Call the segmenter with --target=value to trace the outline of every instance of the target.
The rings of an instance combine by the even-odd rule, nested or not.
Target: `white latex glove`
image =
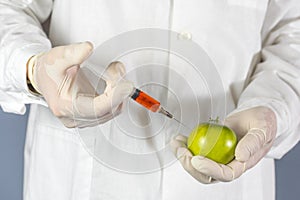
[[[235,152],[235,159],[226,165],[217,163],[209,159],[202,156],[193,156],[191,152],[187,148],[187,136],[179,135],[171,141],[171,147],[184,168],[188,172],[198,181],[206,184],[219,181],[226,182],[231,181],[239,177],[247,170],[254,166],[265,156],[272,146],[276,133],[276,117],[273,111],[266,107],[256,107],[235,113],[229,116],[225,119],[225,125],[234,130],[239,140]]]
[[[106,88],[103,94],[100,95],[96,93],[95,89],[90,83],[85,75],[80,69],[80,64],[87,59],[93,49],[92,43],[87,42],[82,43],[56,47],[45,53],[32,57],[28,63],[28,77],[34,88],[37,91],[44,97],[47,102],[49,107],[55,116],[59,118],[66,127],[81,127],[94,126],[105,122],[111,119],[115,116],[120,113],[123,100],[129,96],[133,89],[132,83],[121,78],[125,75],[125,68],[121,62],[115,62],[110,64],[105,73],[106,80]]]

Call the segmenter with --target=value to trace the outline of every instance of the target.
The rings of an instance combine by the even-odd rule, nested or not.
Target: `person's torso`
[[[62,45],[89,40],[95,44],[95,53],[101,57],[102,52],[123,62],[128,72],[126,78],[133,81],[135,85],[161,101],[162,105],[191,128],[211,117],[224,117],[233,110],[259,52],[261,47],[261,33],[268,1],[250,0],[241,1],[235,0],[220,1],[192,0],[176,0],[172,1],[146,0],[78,1],[70,1],[55,0],[50,27],[50,38],[54,46]],[[156,113],[149,112],[132,101],[128,101],[122,114],[108,123],[96,127],[76,130],[88,151],[97,158],[93,162],[91,186],[91,199],[229,199],[263,199],[264,184],[261,179],[251,180],[251,176],[257,177],[263,173],[262,168],[272,165],[272,161],[262,164],[241,178],[231,183],[205,186],[195,181],[180,165],[168,149],[168,144],[172,136],[179,133],[188,135],[189,131],[178,124]],[[39,117],[37,123],[54,126],[62,130],[64,129],[47,109],[39,108]],[[150,46],[138,44],[148,38]],[[153,47],[150,41],[154,38]],[[167,39],[160,42],[161,37]],[[187,47],[191,48],[187,51],[183,51]],[[109,47],[106,52],[104,47]],[[249,196],[245,196],[245,190]],[[103,63],[99,64],[103,68]]]

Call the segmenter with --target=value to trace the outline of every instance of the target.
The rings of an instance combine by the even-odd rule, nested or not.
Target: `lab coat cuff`
[[[47,45],[37,44],[31,44],[15,50],[12,55],[10,59],[9,68],[11,72],[10,74],[11,76],[11,83],[13,83],[15,88],[16,88],[16,91],[20,92],[21,99],[20,102],[21,105],[17,106],[12,104],[11,105],[7,104],[5,106],[1,105],[3,109],[4,110],[8,110],[18,114],[22,114],[26,111],[25,106],[25,104],[31,103],[35,103],[47,106],[47,104],[43,98],[35,95],[30,92],[28,88],[27,82],[26,69],[26,65],[30,57],[31,57],[42,52],[48,51],[51,47]],[[9,107],[11,107],[14,106],[13,110]],[[20,109],[15,109],[15,108],[19,108]]]

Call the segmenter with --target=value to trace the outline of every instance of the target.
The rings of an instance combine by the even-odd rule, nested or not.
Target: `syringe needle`
[[[161,106],[158,112],[170,118],[171,119],[173,119],[180,124],[186,128],[191,131],[193,129],[191,129],[186,125],[177,119],[169,112],[162,107]]]
[[[167,116],[167,117],[172,119],[173,117],[174,116],[162,107],[160,107],[158,111],[160,113],[166,116]]]
[[[190,131],[191,131],[193,130],[186,125],[174,117],[173,118],[174,120],[186,128]]]

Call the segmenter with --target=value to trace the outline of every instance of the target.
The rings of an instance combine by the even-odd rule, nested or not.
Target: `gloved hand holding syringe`
[[[143,91],[135,87],[133,87],[132,91],[129,95],[130,98],[134,100],[142,106],[147,109],[151,111],[156,113],[160,113],[169,118],[174,120],[183,126],[191,130],[191,129],[174,117],[174,115],[170,113],[170,112],[163,108],[160,102]],[[106,70],[100,75],[97,73],[96,73],[98,66],[88,62],[84,64],[90,70],[94,71],[94,74],[98,74],[98,76],[101,76],[101,79],[108,81],[112,80],[110,79],[115,79],[115,83],[113,85],[117,84],[119,81],[119,83],[126,82],[130,81],[124,78],[125,74],[125,66],[120,62],[116,61],[111,63],[110,64]],[[114,74],[113,76],[107,77],[107,74]],[[107,73],[107,69],[108,70],[112,71],[109,73]]]

